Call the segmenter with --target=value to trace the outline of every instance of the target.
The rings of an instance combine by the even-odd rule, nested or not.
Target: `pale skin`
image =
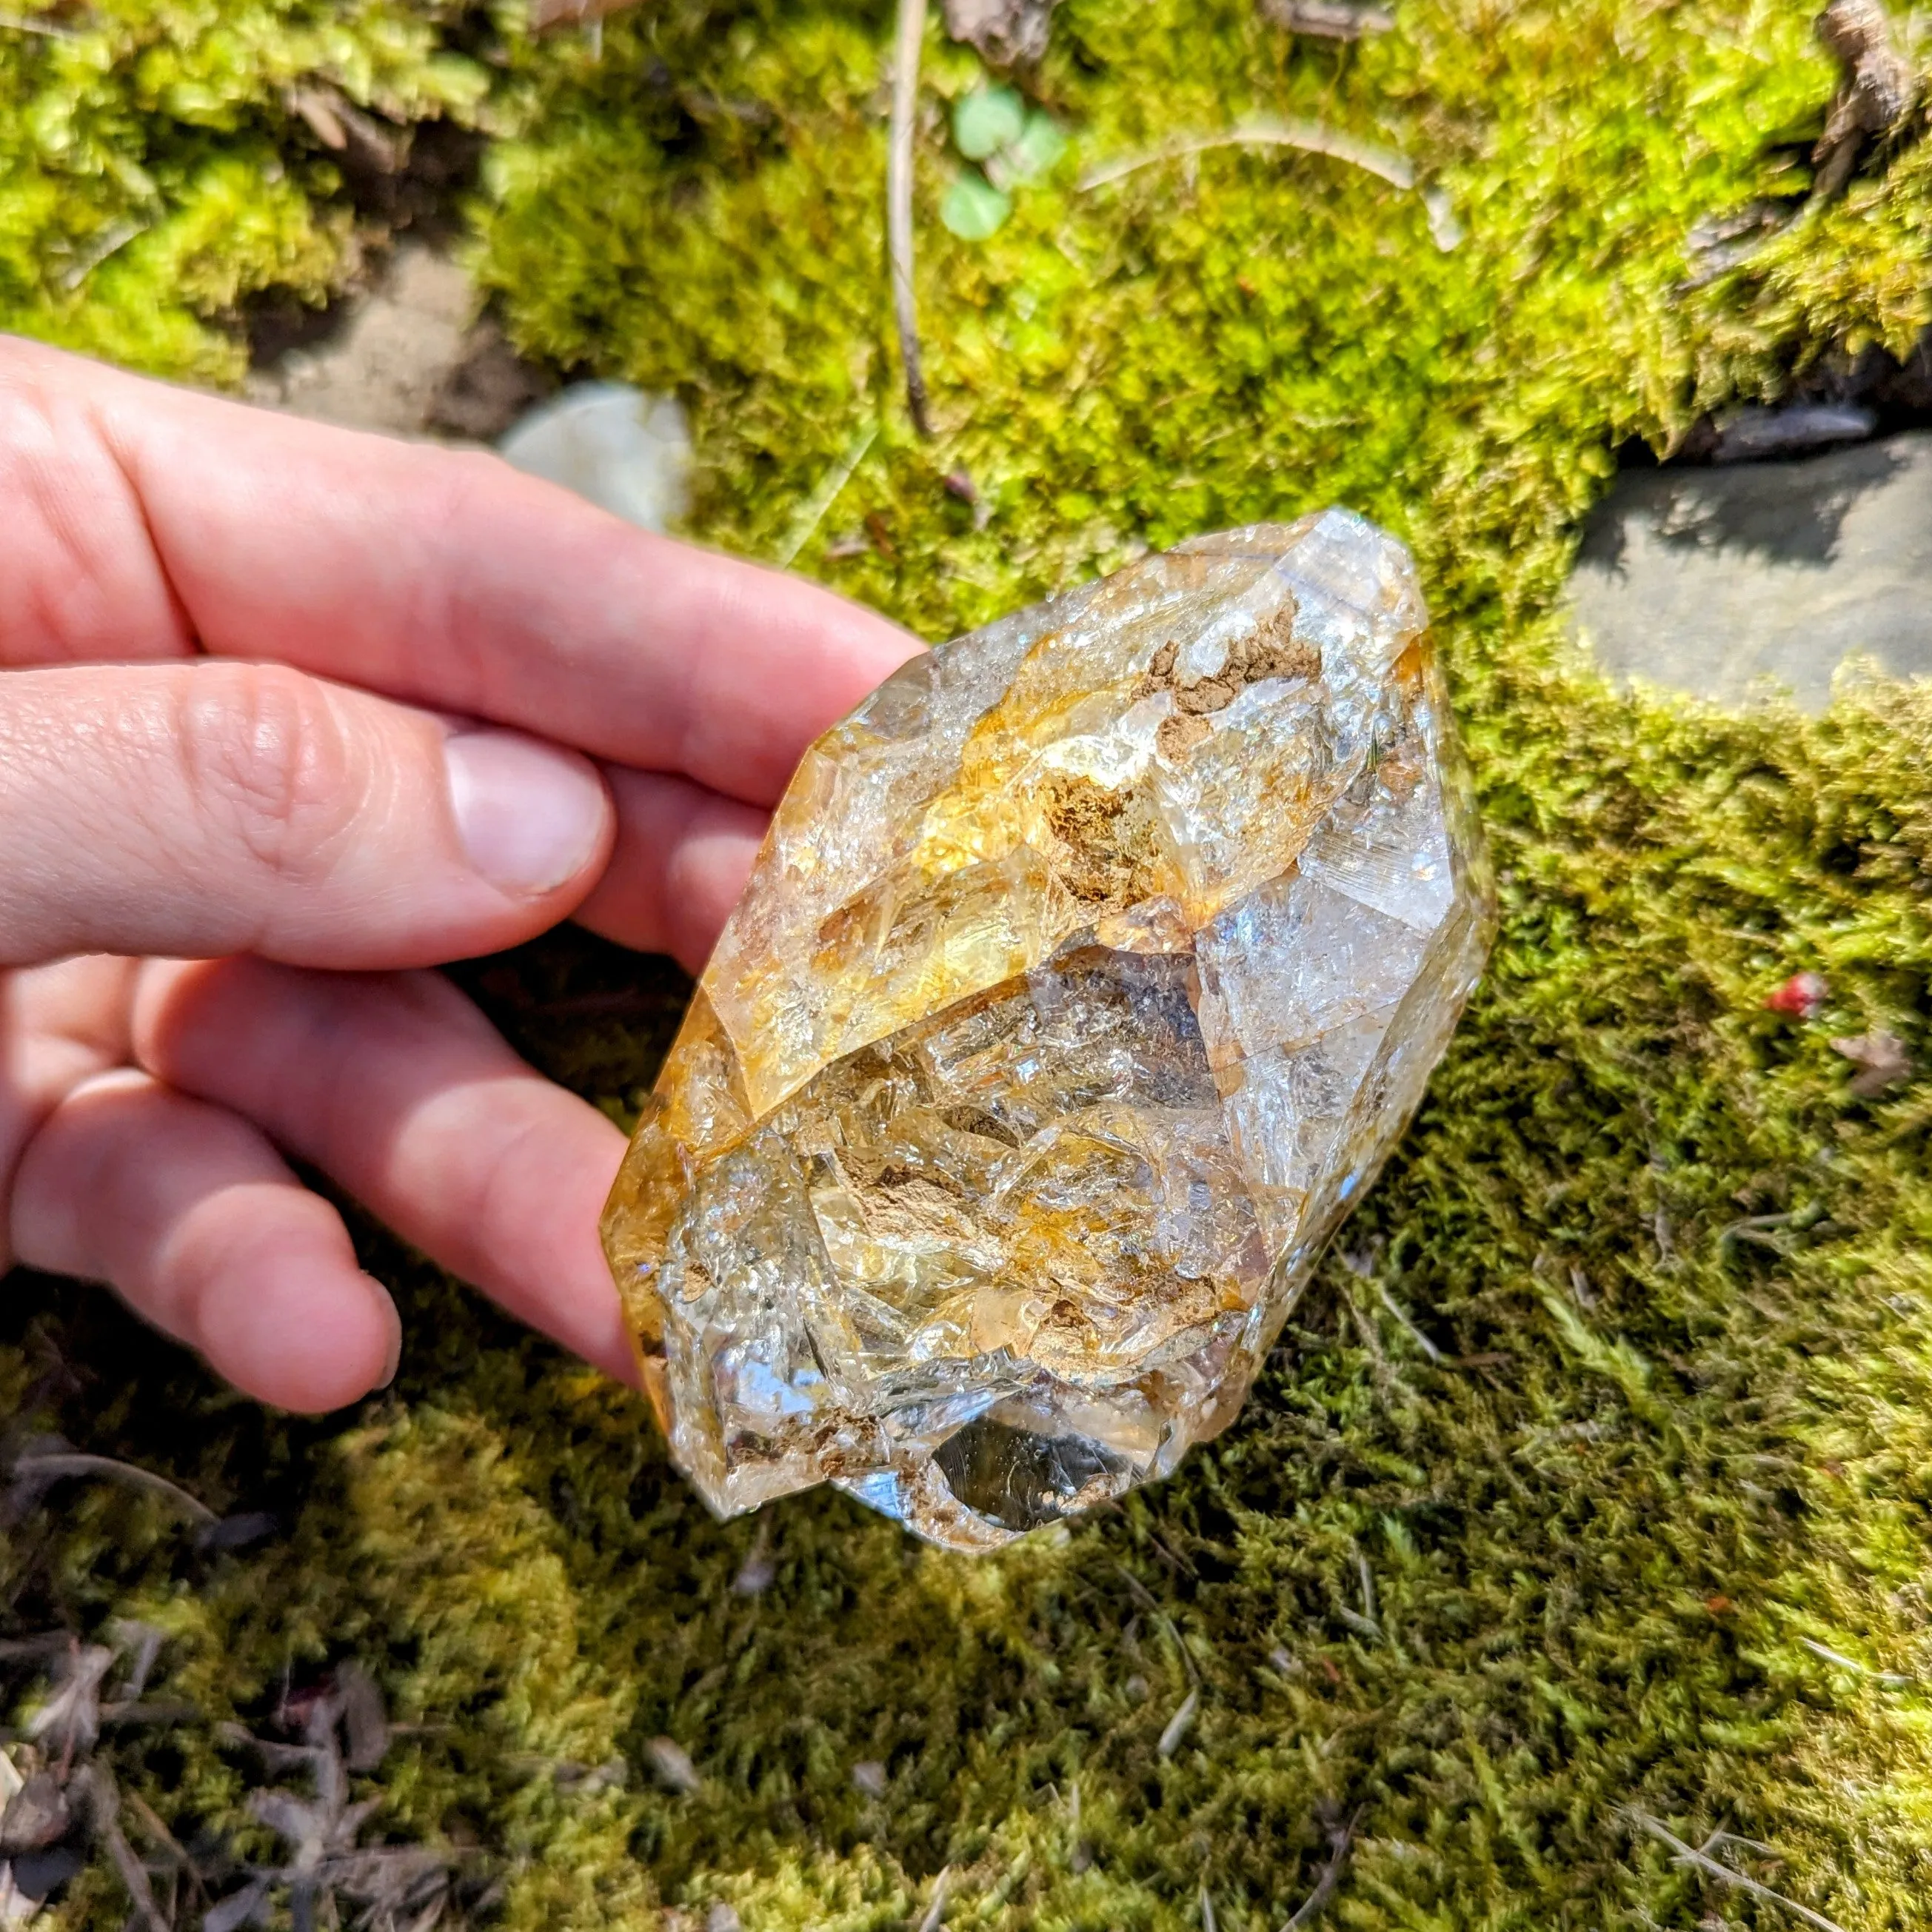
[[[522,1063],[448,981],[426,968],[517,944],[568,917],[625,944],[700,964],[745,878],[766,815],[804,746],[919,646],[886,622],[803,582],[639,532],[496,460],[310,425],[151,383],[0,337],[0,1259],[104,1282],[242,1390],[289,1409],[326,1412],[387,1382],[405,1342],[389,1294],[360,1268],[343,1220],[287,1164],[305,1161],[512,1314],[616,1376],[633,1372],[596,1222],[623,1147],[609,1120]]]

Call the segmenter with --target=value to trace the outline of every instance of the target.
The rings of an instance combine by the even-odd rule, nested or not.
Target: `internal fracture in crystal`
[[[1414,1112],[1484,961],[1493,918],[1483,850],[1408,553],[1362,519],[1334,511],[1198,539],[945,645],[908,664],[806,754],[697,992],[607,1208],[603,1231],[656,1408],[679,1464],[722,1514],[829,1480],[939,1544],[982,1550],[1158,1477],[1232,1420],[1330,1235],[1369,1184]]]

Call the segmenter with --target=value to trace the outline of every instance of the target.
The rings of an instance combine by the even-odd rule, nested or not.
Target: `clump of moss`
[[[437,119],[470,128],[489,118],[492,74],[457,45],[465,9],[391,0],[318,5],[314,0],[250,0],[239,6],[199,0],[117,0],[84,9],[29,0],[0,17],[0,326],[168,375],[224,382],[239,379],[245,356],[231,324],[246,299],[271,290],[319,305],[353,274],[358,241],[339,152],[350,140],[336,108],[365,112],[379,140]]]
[[[1396,33],[1347,49],[1288,39],[1240,0],[1066,0],[1036,88],[1073,139],[1060,167],[983,244],[945,233],[945,101],[978,83],[976,64],[933,35],[920,152],[920,306],[939,436],[924,446],[904,426],[882,251],[885,16],[842,0],[662,0],[604,33],[518,56],[541,113],[490,161],[479,264],[524,348],[680,391],[704,464],[700,534],[813,568],[938,636],[1191,531],[1345,501],[1400,530],[1424,560],[1501,871],[1504,923],[1490,975],[1400,1156],[1351,1226],[1239,1424],[1165,1486],[992,1561],[940,1556],[829,1494],[717,1526],[674,1474],[638,1404],[505,1326],[372,1233],[369,1256],[403,1296],[410,1342],[397,1390],[335,1424],[285,1425],[177,1371],[100,1298],[47,1284],[16,1304],[38,1324],[0,1362],[25,1411],[236,1506],[280,1506],[288,1533],[262,1552],[198,1556],[146,1502],[89,1490],[61,1521],[9,1532],[16,1618],[88,1628],[131,1611],[165,1625],[168,1682],[206,1720],[116,1745],[119,1776],[177,1827],[258,1836],[219,1720],[268,1721],[282,1688],[360,1657],[406,1726],[376,1781],[382,1834],[485,1850],[505,1876],[507,1926],[646,1925],[729,1902],[750,1930],[916,1923],[950,1869],[946,1924],[1064,1928],[1277,1927],[1312,1889],[1346,1820],[1354,1836],[1328,1922],[1358,1932],[1784,1924],[1786,1907],[1676,1864],[1658,1827],[1850,1932],[1921,1926],[1932,1889],[1932,1206],[1925,1081],[1862,1099],[1831,1040],[1883,1028],[1932,1060],[1932,695],[1852,684],[1820,721],[1772,705],[1743,717],[1608,690],[1566,642],[1559,595],[1579,520],[1632,435],[1667,448],[1702,410],[1774,393],[1818,357],[1912,340],[1925,323],[1932,152],[1911,146],[1725,277],[1688,286],[1696,220],[1804,184],[1799,156],[1832,86],[1801,7],[1404,4]],[[465,976],[532,1057],[621,1113],[647,1082],[676,984],[605,949],[564,938]],[[1321,157],[1226,148],[1082,192],[1081,170],[1255,112],[1308,116],[1407,150],[1468,232],[1442,253],[1419,199]],[[1829,1007],[1810,1025],[1766,1012],[1766,994],[1799,968],[1826,976]],[[82,1882],[69,1922],[113,1923],[122,1906],[104,1868]],[[826,474],[865,454],[815,530],[800,524]],[[689,1754],[696,1790],[652,1778],[660,1737]],[[965,470],[985,518],[944,480]]]

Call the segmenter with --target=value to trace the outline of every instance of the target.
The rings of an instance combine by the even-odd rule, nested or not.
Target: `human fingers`
[[[347,1232],[334,1208],[301,1185],[260,1131],[225,1110],[169,1090],[145,1073],[123,1069],[86,1081],[56,1108],[26,1149],[12,1191],[11,1223],[16,1254],[31,1266],[109,1283],[154,1324],[197,1350],[220,1376],[257,1398],[296,1412],[321,1412],[356,1400],[393,1376],[401,1339],[396,1310],[384,1289],[358,1268]]]
[[[34,970],[0,974],[0,1271],[11,1259],[6,1210],[16,1166],[29,1142],[58,1105],[84,1081],[128,1064],[128,1013],[137,967],[134,960],[94,957],[67,959]]]
[[[767,813],[670,775],[609,768],[604,773],[616,803],[618,830],[609,866],[574,916],[580,924],[633,950],[669,953],[694,974],[701,968],[746,880],[769,819]]]
[[[804,581],[649,535],[487,455],[443,451],[297,421],[154,384],[20,341],[0,340],[0,514],[8,520],[8,568],[0,574],[0,662],[184,655],[274,658],[390,695],[532,731],[622,765],[682,772],[716,790],[762,804],[776,798],[805,746],[920,646],[886,621]]]
[[[206,956],[243,950],[336,968],[413,964],[496,950],[541,932],[572,909],[601,871],[613,832],[611,806],[595,767],[580,755],[500,728],[469,729],[285,668],[203,661],[191,664],[62,668],[0,673],[0,963],[24,964],[88,952]]]
[[[440,976],[418,973],[358,978],[291,970],[250,959],[148,966],[136,992],[133,1038],[138,1059],[161,1080],[254,1120],[280,1148],[328,1174],[407,1240],[488,1294],[508,1312],[614,1375],[634,1380],[632,1352],[596,1232],[598,1214],[623,1152],[623,1136],[595,1108],[547,1082],[516,1057],[470,1003]]]

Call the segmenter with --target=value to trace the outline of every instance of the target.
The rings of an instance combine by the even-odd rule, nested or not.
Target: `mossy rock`
[[[1832,80],[1802,5],[1404,3],[1396,32],[1348,47],[1290,39],[1238,0],[1065,0],[1034,92],[1072,138],[988,241],[947,234],[948,104],[983,76],[933,28],[919,164],[920,308],[938,436],[909,429],[892,340],[882,222],[888,6],[661,0],[584,40],[518,48],[499,84],[531,118],[487,163],[477,267],[526,351],[678,391],[692,409],[703,475],[695,535],[809,569],[938,637],[1192,531],[1346,502],[1413,544],[1432,593],[1502,879],[1503,928],[1490,975],[1403,1149],[1342,1240],[1239,1424],[1165,1486],[991,1560],[937,1554],[836,1495],[805,1496],[721,1527],[672,1472],[637,1402],[506,1326],[372,1232],[368,1252],[402,1296],[410,1342],[395,1390],[325,1425],[272,1420],[166,1356],[92,1291],[16,1282],[7,1384],[38,1425],[169,1473],[222,1509],[280,1508],[286,1533],[256,1550],[199,1552],[154,1499],[88,1487],[8,1532],[18,1626],[142,1615],[170,1632],[158,1685],[201,1714],[172,1731],[116,1735],[115,1772],[184,1839],[204,1828],[266,1853],[244,1802],[253,1770],[219,1736],[353,1656],[376,1673],[398,1722],[371,1837],[464,1849],[502,1875],[509,1927],[649,1926],[728,1902],[748,1930],[917,1924],[945,1871],[949,1926],[1272,1928],[1306,1900],[1352,1820],[1325,1922],[1356,1932],[1775,1925],[1915,1929],[1932,1918],[1932,1089],[1921,1078],[1862,1098],[1832,1040],[1882,1028],[1932,1059],[1932,694],[1852,683],[1817,721],[1772,704],[1744,716],[1609,690],[1564,640],[1560,593],[1579,524],[1632,436],[1666,448],[1705,410],[1776,393],[1819,358],[1912,343],[1927,322],[1932,150],[1907,140],[1732,272],[1698,284],[1689,238],[1700,218],[1802,190]],[[665,971],[568,936],[463,976],[533,1058],[621,1114],[644,1088],[680,990]],[[1082,171],[1261,114],[1309,118],[1408,153],[1466,231],[1443,252],[1421,196],[1322,155],[1228,146],[1082,190]],[[125,1900],[105,1861],[77,1882],[64,1922],[118,1924]],[[1766,995],[1801,968],[1826,976],[1829,1005],[1810,1024],[1767,1012]],[[689,1755],[694,1790],[652,1777],[666,1737]],[[858,451],[851,479],[814,526],[823,481]],[[1662,1831],[1736,1876],[1685,1868]],[[86,335],[112,345],[112,289]]]

